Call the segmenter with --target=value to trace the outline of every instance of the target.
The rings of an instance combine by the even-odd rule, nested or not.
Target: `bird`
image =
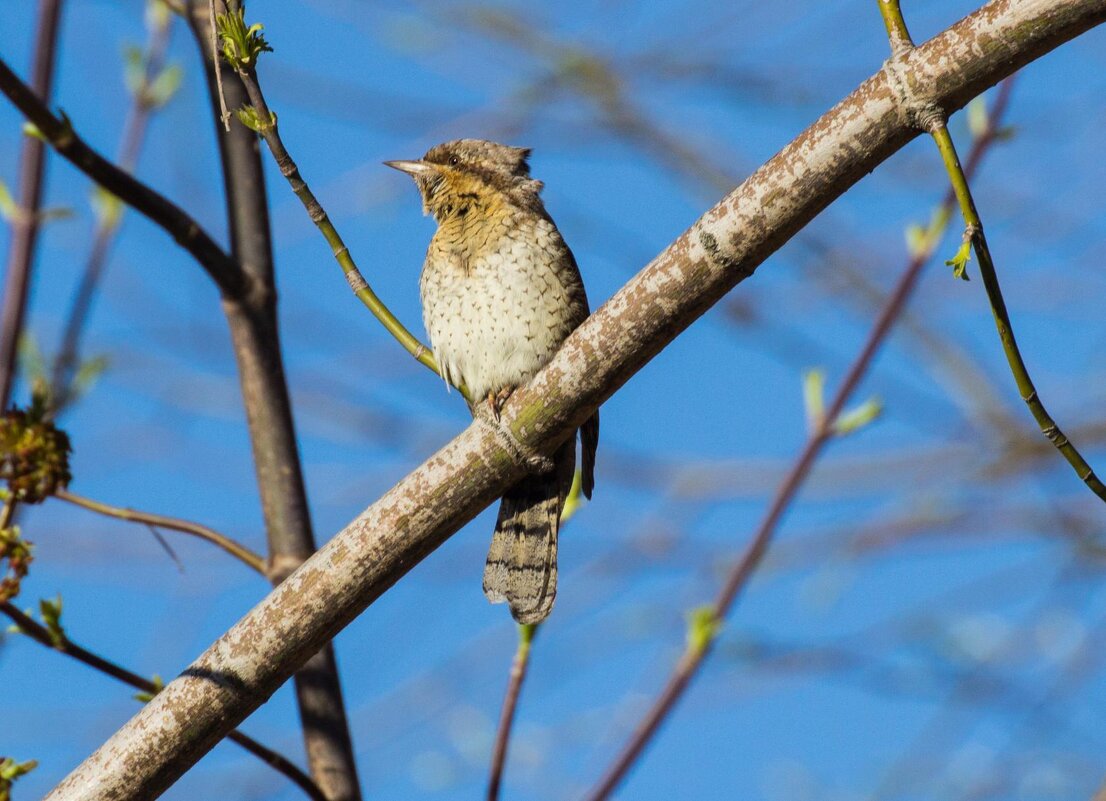
[[[429,244],[419,283],[424,323],[441,377],[449,384],[467,387],[474,416],[482,403],[498,423],[500,408],[514,389],[527,383],[555,354],[563,342],[590,314],[579,266],[540,197],[544,184],[530,176],[530,149],[477,139],[458,139],[432,147],[421,159],[383,162],[413,178],[420,194],[424,215],[432,215],[438,226]],[[556,450],[543,471],[528,474],[503,495],[483,574],[483,591],[491,603],[508,602],[512,616],[521,624],[538,624],[548,617],[556,599],[558,534],[562,509],[573,482],[576,460],[576,432]],[[591,499],[599,431],[598,410],[581,425],[581,491]]]

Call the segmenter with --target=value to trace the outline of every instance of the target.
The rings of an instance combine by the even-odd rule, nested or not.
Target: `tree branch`
[[[708,617],[699,619],[699,636],[692,636],[664,688],[597,785],[587,796],[588,801],[602,801],[609,798],[644,751],[702,666],[712,650],[715,639],[739,594],[746,585],[765,554],[784,514],[796,497],[817,458],[835,434],[835,427],[846,404],[865,375],[894,325],[900,318],[925,266],[932,258],[946,229],[956,198],[951,189],[946,194],[934,217],[940,229],[927,232],[925,246],[913,254],[877,319],[864,345],[795,462],[774,496],[766,514],[743,553],[732,569],[718,597],[708,610]],[[976,140],[969,161],[973,173],[984,154],[994,142],[997,123],[1005,112],[1013,79],[1009,77],[1003,85],[991,113],[989,128]]]
[[[157,528],[168,529],[192,535],[216,545],[267,578],[268,572],[265,560],[262,556],[227,536],[200,524],[181,519],[119,507],[111,506],[76,494],[64,489],[59,489],[54,492],[53,497],[101,514],[123,520],[142,523]]]
[[[532,641],[539,624],[518,624],[519,640],[517,650],[512,662],[508,684],[493,749],[487,796],[488,801],[498,801],[506,756],[513,725],[517,704],[529,665]]]
[[[243,279],[237,264],[190,215],[155,190],[142,183],[98,154],[77,135],[67,117],[57,118],[0,58],[0,89],[36,128],[58,153],[107,190],[161,227],[197,260],[215,282],[224,296],[235,297],[243,290]]]
[[[251,289],[241,297],[223,303],[233,341],[267,535],[271,581],[277,585],[316,550],[280,343],[271,234],[264,175],[256,136],[239,123],[225,128],[220,123],[223,98],[235,109],[247,101],[242,85],[232,71],[221,82],[211,46],[211,4],[193,1],[188,20],[205,71],[221,161],[232,253],[244,270]],[[312,775],[330,801],[359,801],[361,797],[355,759],[333,647],[328,643],[295,674],[295,688],[306,751]]]
[[[110,252],[123,218],[121,203],[105,199],[97,221],[87,259],[65,323],[60,346],[51,371],[50,386],[51,415],[58,415],[74,398],[74,378],[81,363],[81,342]],[[149,37],[144,56],[145,67],[141,85],[133,90],[133,101],[125,122],[118,157],[119,168],[131,175],[135,170],[152,112],[169,98],[160,99],[151,98],[151,88],[165,67],[172,17],[166,12],[163,19],[159,14],[148,14]]]
[[[361,273],[343,240],[324,209],[300,174],[299,170],[284,145],[280,135],[276,116],[270,111],[253,68],[239,70],[239,75],[260,121],[258,132],[267,144],[282,174],[287,180],[294,193],[300,200],[311,219],[323,234],[352,291],[396,340],[418,361],[437,374],[441,374],[431,352],[399,321],[379,298]],[[458,387],[464,396],[471,401],[464,387]]]
[[[550,453],[636,371],[830,203],[919,133],[905,110],[899,83],[885,66],[717,204],[570,335],[552,361],[506,403],[499,427],[480,418],[368,508],[227,632],[47,796],[53,801],[107,796],[119,800],[153,797],[171,784],[234,725],[258,706],[322,645],[527,470],[529,456]],[[1030,61],[1106,19],[1106,6],[1099,0],[993,0],[903,59],[913,94],[951,111]]]
[[[155,694],[161,689],[152,681],[91,652],[64,637],[59,638],[9,602],[0,602],[0,611],[13,621],[18,630],[43,646],[62,653],[107,675],[146,693]],[[285,776],[302,789],[314,801],[328,801],[326,797],[310,778],[285,757],[236,729],[227,734],[228,738]]]
[[[1057,449],[1088,488],[1102,500],[1106,502],[1106,487],[1080,453],[1051,417],[1041,400],[1019,349],[980,217],[965,172],[960,163],[942,111],[928,115],[927,129],[934,139],[947,172],[966,227],[961,249],[950,263],[961,277],[967,278],[965,270],[970,248],[975,250],[982,278],[1005,355],[1021,397],[1028,407],[1043,434]],[[907,52],[914,47],[901,11],[899,0],[880,0],[879,6],[889,32],[893,53]]]
[[[22,334],[29,293],[30,281],[39,224],[39,217],[45,170],[45,150],[43,141],[29,136],[24,138],[20,157],[19,200],[15,216],[11,221],[13,230],[10,245],[3,295],[3,306],[0,312],[0,411],[8,408],[17,370],[19,340]],[[32,87],[28,89],[32,96],[46,100],[50,96],[54,73],[56,44],[60,25],[61,0],[41,0],[39,4],[38,23],[32,71]]]

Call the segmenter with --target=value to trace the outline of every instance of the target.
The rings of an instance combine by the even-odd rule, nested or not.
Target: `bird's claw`
[[[501,409],[503,405],[509,398],[513,391],[512,387],[505,387],[497,392],[493,391],[489,391],[486,399],[490,410],[494,420],[498,423],[500,420]]]

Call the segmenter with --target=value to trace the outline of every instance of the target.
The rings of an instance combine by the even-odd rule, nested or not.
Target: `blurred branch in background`
[[[265,578],[269,575],[265,559],[245,546],[222,534],[198,523],[171,517],[138,511],[133,509],[110,506],[59,488],[52,494],[56,498],[100,514],[119,519],[144,524],[156,530],[163,528],[189,534],[205,540],[219,547],[253,569]]]
[[[518,702],[529,665],[533,639],[539,625],[531,624],[519,624],[518,629],[518,646],[511,665],[510,673],[491,758],[491,766],[486,797],[488,801],[499,801],[503,772]]]
[[[126,83],[132,95],[132,104],[127,113],[117,159],[118,168],[132,174],[137,166],[151,115],[170,101],[179,87],[182,73],[179,65],[166,65],[166,53],[170,39],[172,17],[168,8],[161,0],[149,0],[146,11],[148,39],[144,49],[132,47],[126,51]],[[123,217],[125,206],[109,192],[96,186],[93,195],[97,219],[88,256],[67,316],[60,346],[53,364],[50,382],[52,412],[57,414],[64,410],[81,390],[76,378],[82,365],[81,344],[95,298]]]
[[[822,450],[834,437],[852,432],[841,428],[845,406],[868,370],[909,299],[924,267],[932,259],[941,237],[942,220],[947,220],[955,199],[950,190],[941,205],[942,212],[934,216],[935,226],[916,247],[887,304],[881,312],[862,350],[851,366],[830,403],[823,410],[820,399],[821,389],[816,389],[817,403],[807,403],[812,432],[799,456],[774,497],[763,520],[728,577],[719,595],[712,605],[691,613],[687,648],[662,692],[596,787],[588,793],[588,801],[601,801],[610,797],[679,700],[711,651],[722,625],[738,596],[760,563],[783,516],[797,495]],[[1006,109],[1012,78],[1007,78],[989,118],[987,130],[978,137],[973,147],[974,162],[977,166],[981,156],[994,142],[997,123]]]
[[[78,136],[68,117],[57,117],[10,68],[4,61],[0,58],[0,89],[34,126],[37,132],[61,155],[105,189],[161,227],[195,258],[209,275],[224,295],[233,297],[243,291],[242,278],[238,265],[190,215],[164,196],[105,159]]]
[[[16,377],[18,352],[29,295],[37,238],[45,169],[45,143],[35,136],[26,136],[23,141],[20,159],[19,198],[10,220],[13,230],[8,257],[0,316],[0,412],[8,407]],[[55,67],[55,55],[63,0],[40,0],[31,79],[30,93],[44,104],[49,101]]]

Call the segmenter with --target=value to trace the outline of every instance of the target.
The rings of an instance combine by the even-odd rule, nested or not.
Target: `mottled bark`
[[[504,406],[502,431],[480,419],[374,503],[225,634],[59,786],[49,799],[146,799],[163,791],[243,718],[266,700],[303,662],[423,558],[525,472],[528,457],[549,453],[635,372],[822,209],[919,132],[915,125],[935,106],[948,113],[1036,57],[1106,19],[1106,4],[1099,0],[995,0],[913,52],[889,62],[713,208],[647,266],[574,333],[551,363]]]

